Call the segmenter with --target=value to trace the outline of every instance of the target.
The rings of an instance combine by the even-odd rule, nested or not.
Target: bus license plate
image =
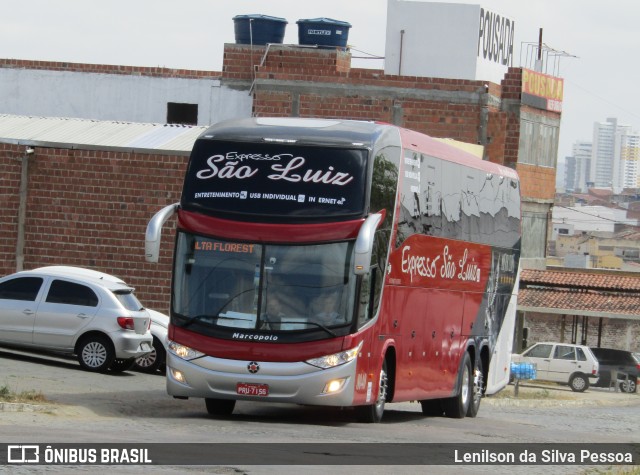
[[[236,390],[238,395],[259,396],[268,396],[269,391],[269,387],[267,384],[245,383],[237,383]]]

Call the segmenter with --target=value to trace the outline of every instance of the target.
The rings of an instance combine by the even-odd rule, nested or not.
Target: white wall
[[[138,122],[165,123],[167,118],[167,102],[198,104],[198,125],[208,125],[228,118],[251,117],[252,100],[247,91],[240,91],[221,86],[219,79],[190,79],[93,73],[1,68],[0,73],[0,113],[52,117],[69,117],[102,120],[116,120]]]
[[[413,76],[477,80],[484,80],[496,83],[500,83],[511,64],[506,65],[486,58],[479,37],[481,25],[481,13],[494,13],[478,5],[441,3],[410,0],[388,0],[385,58],[385,73]],[[513,24],[511,19],[508,24]],[[402,48],[402,59],[400,54]]]

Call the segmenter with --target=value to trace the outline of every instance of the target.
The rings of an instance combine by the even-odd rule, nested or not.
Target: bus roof
[[[257,117],[219,122],[211,126],[199,136],[199,139],[249,142],[284,143],[303,145],[325,145],[329,144],[339,147],[354,146],[372,149],[375,142],[385,134],[386,143],[430,154],[441,159],[518,180],[517,172],[510,168],[482,159],[463,149],[431,137],[425,134],[382,122],[336,119],[296,118],[258,118]]]
[[[249,118],[222,122],[213,125],[200,135],[198,139],[212,139],[230,141],[255,142],[277,142],[304,145],[321,144],[325,145],[329,143],[338,146],[354,146],[370,148],[380,135],[384,133],[390,126],[374,122],[336,119],[288,118]],[[396,143],[400,145],[399,136]]]

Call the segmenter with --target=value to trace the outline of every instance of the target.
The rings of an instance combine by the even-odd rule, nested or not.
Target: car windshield
[[[174,321],[179,326],[189,327],[197,323],[199,328],[208,327],[235,329],[241,328],[259,331],[291,331],[320,330],[328,336],[335,335],[333,328],[350,326],[353,316],[355,281],[352,272],[353,243],[345,242],[304,246],[268,245],[222,241],[180,232],[177,245],[172,304]]]
[[[143,305],[141,303],[134,294],[132,289],[127,290],[121,290],[113,291],[113,293],[118,300],[127,310],[134,311],[138,311],[143,309]]]

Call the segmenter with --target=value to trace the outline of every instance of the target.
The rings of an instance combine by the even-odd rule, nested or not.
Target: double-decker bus
[[[145,253],[148,261],[157,262],[163,224],[177,212],[166,379],[168,393],[177,399],[204,398],[209,414],[231,415],[237,400],[287,402],[308,405],[352,407],[359,421],[380,422],[386,402],[420,401],[423,413],[458,418],[477,415],[482,395],[495,393],[507,384],[515,318],[520,239],[520,187],[516,171],[484,160],[455,146],[406,129],[382,123],[328,119],[254,118],[220,123],[207,129],[195,142],[186,173],[180,202],[161,209],[147,225]]]

